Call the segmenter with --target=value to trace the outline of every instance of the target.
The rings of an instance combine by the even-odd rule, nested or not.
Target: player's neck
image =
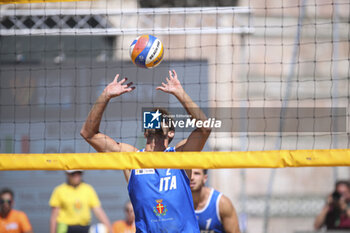
[[[3,218],[7,218],[7,217],[11,211],[13,209],[10,209],[10,210],[6,212],[7,211],[1,211],[0,213],[0,217]]]
[[[152,144],[146,144],[145,151],[163,151],[161,152],[165,151],[165,150],[167,147],[164,143],[160,144],[156,144],[150,143]]]
[[[67,184],[72,187],[75,188],[76,188],[83,182],[81,182],[74,184],[73,184],[68,181],[67,180]]]
[[[204,208],[208,200],[210,193],[210,188],[203,186],[201,189],[195,192],[192,192],[192,194],[194,205],[195,210],[200,210]]]

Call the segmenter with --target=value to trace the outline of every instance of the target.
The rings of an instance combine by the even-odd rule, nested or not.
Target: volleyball
[[[89,229],[89,233],[108,233],[108,231],[105,225],[101,223],[99,223],[91,225]]]
[[[164,51],[162,42],[156,37],[151,35],[142,35],[138,37],[131,43],[130,48],[130,56],[133,63],[139,67],[150,69],[155,67],[159,65],[163,59]]]

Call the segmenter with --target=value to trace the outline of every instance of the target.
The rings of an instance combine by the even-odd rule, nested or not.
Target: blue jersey
[[[192,196],[189,184],[190,182],[185,171],[177,169],[137,169],[131,171],[128,187],[129,195],[131,201],[133,205],[135,216],[136,232],[153,233],[200,233],[198,223],[195,215]],[[164,152],[175,152],[174,147],[170,147]]]
[[[197,210],[195,211],[198,221],[201,232],[202,233],[220,233],[225,232],[223,226],[221,222],[219,211],[219,202],[222,195],[223,194],[219,192],[213,189],[212,189],[205,207],[201,210]]]

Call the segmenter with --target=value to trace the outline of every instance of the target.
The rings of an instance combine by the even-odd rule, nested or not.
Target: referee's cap
[[[83,172],[83,170],[66,170],[66,173],[71,174],[77,172]]]

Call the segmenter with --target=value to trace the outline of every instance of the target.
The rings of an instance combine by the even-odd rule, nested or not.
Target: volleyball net
[[[254,2],[245,6],[223,7],[126,8],[128,3],[112,4],[108,2],[99,3],[73,2],[2,5],[1,18],[1,137],[1,152],[6,153],[32,153],[37,154],[94,152],[79,135],[80,129],[92,105],[107,84],[112,81],[116,72],[128,77],[137,87],[135,93],[123,96],[110,103],[102,121],[101,132],[140,148],[144,145],[141,108],[160,106],[172,109],[180,106],[173,97],[155,90],[166,76],[169,69],[176,70],[185,89],[200,107],[216,113],[216,117],[226,122],[220,129],[213,132],[207,144],[206,151],[245,151],[312,150],[316,154],[318,149],[347,149],[349,143],[347,131],[348,79],[349,70],[348,27],[347,3],[321,4],[303,0],[300,5],[273,6],[266,8]],[[162,65],[152,70],[136,68],[131,62],[129,56],[130,42],[140,34],[151,34],[160,38],[165,47],[165,56]],[[187,132],[179,132],[177,138],[184,138]],[[344,156],[344,166],[349,158]]]
[[[252,222],[268,232],[268,216],[293,217],[309,217],[315,215],[323,200],[320,195],[331,190],[328,185],[338,178],[349,178],[349,161],[348,107],[349,95],[349,38],[349,1],[320,2],[315,0],[287,1],[220,1],[196,1],[181,3],[174,1],[158,1],[156,6],[150,1],[106,1],[53,2],[43,1],[20,1],[16,2],[0,1],[0,18],[0,170],[11,170],[118,169],[156,167],[183,168],[252,168],[246,170],[219,171],[210,182],[239,201],[238,208],[245,225],[244,213],[257,218]],[[117,140],[141,148],[145,145],[142,124],[142,108],[162,107],[177,111],[181,106],[173,96],[155,90],[172,69],[176,70],[184,88],[194,101],[209,115],[223,121],[223,128],[213,130],[202,153],[179,153],[175,155],[156,153],[141,156],[136,153],[97,154],[79,134],[91,107],[106,85],[112,81],[116,73],[134,82],[136,90],[115,99],[108,104],[99,130]],[[149,70],[138,68],[131,62],[129,55],[130,44],[138,35],[150,34],[159,38],[164,45],[164,59],[158,67]],[[276,170],[258,170],[254,168],[309,167],[326,166],[333,168],[293,168],[280,171],[276,178]],[[174,143],[189,135],[188,130],[176,130]],[[290,194],[295,196],[288,199],[273,199],[277,204],[275,209],[270,196]],[[236,176],[229,186],[221,182],[228,176]],[[273,188],[277,183],[284,187],[274,193]],[[258,183],[250,189],[248,183],[261,179]],[[235,194],[230,188],[239,186],[241,191]],[[296,183],[295,191],[286,187]],[[311,182],[318,179],[318,185]],[[304,177],[311,179],[308,184]]]

